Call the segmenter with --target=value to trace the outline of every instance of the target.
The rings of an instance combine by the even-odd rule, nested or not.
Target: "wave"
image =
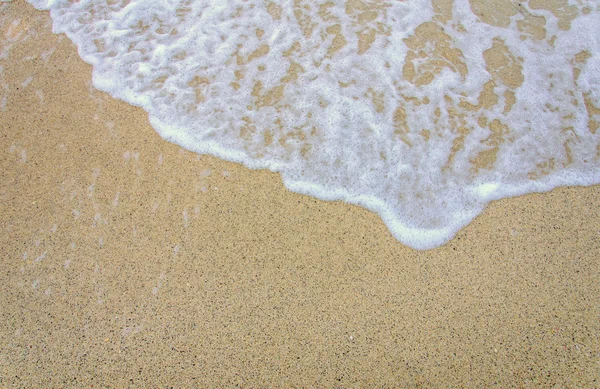
[[[478,0],[339,1],[327,0],[212,0],[100,1],[28,0],[34,7],[50,10],[54,33],[64,33],[77,45],[81,58],[93,66],[93,86],[148,112],[151,124],[163,138],[199,153],[207,153],[257,169],[267,168],[280,173],[288,190],[328,200],[340,200],[363,206],[379,214],[397,240],[418,250],[441,246],[478,215],[491,200],[570,185],[600,184],[600,40],[599,2],[575,0],[542,1]]]

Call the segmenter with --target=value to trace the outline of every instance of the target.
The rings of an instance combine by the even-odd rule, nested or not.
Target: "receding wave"
[[[474,218],[493,199],[551,189],[561,185],[587,185],[600,183],[600,14],[598,1],[568,0],[462,0],[350,1],[316,0],[137,0],[74,1],[54,0],[28,0],[36,7],[50,10],[56,32],[64,32],[78,45],[80,56],[94,67],[93,80],[95,87],[148,111],[151,123],[164,138],[199,153],[208,153],[252,167],[279,171],[288,189],[326,199],[340,199],[377,211],[397,240],[420,250],[440,246]]]

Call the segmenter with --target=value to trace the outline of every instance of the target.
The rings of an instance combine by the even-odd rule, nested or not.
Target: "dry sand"
[[[91,67],[82,62],[68,38],[51,34],[50,18],[21,1],[0,4],[0,39],[8,42],[31,31],[32,38],[13,47],[8,58],[0,59],[2,83],[11,84],[7,100],[0,107],[0,249],[0,388],[77,387],[412,387],[600,387],[600,187],[566,188],[492,203],[485,212],[444,247],[426,252],[413,251],[394,240],[375,213],[339,202],[325,202],[285,191],[278,174],[251,170],[207,156],[197,156],[161,139],[149,125],[145,113],[91,88]]]

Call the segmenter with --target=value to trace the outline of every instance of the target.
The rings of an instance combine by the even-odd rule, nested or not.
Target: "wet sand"
[[[161,139],[149,125],[146,113],[91,88],[91,67],[80,60],[75,48],[65,36],[52,35],[50,18],[21,1],[0,4],[0,37],[9,43],[31,33],[30,39],[12,46],[9,57],[0,59],[4,101],[0,101],[0,249],[0,388],[77,387],[450,387],[600,387],[600,187],[566,188],[496,202],[445,246],[422,253],[397,243],[375,213],[339,202],[325,202],[285,191],[278,174],[252,170],[208,156],[198,156]]]

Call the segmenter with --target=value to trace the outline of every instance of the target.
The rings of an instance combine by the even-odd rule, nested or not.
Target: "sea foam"
[[[328,200],[339,199],[368,208],[380,215],[396,239],[416,249],[429,249],[443,244],[478,215],[491,200],[570,185],[588,185],[600,183],[600,10],[598,1],[570,0],[470,0],[343,1],[335,0],[79,0],[28,0],[37,8],[50,10],[55,33],[65,33],[77,46],[81,57],[93,66],[94,87],[147,111],[153,127],[166,139],[198,153],[207,153],[254,168],[266,168],[280,173],[288,189]]]

